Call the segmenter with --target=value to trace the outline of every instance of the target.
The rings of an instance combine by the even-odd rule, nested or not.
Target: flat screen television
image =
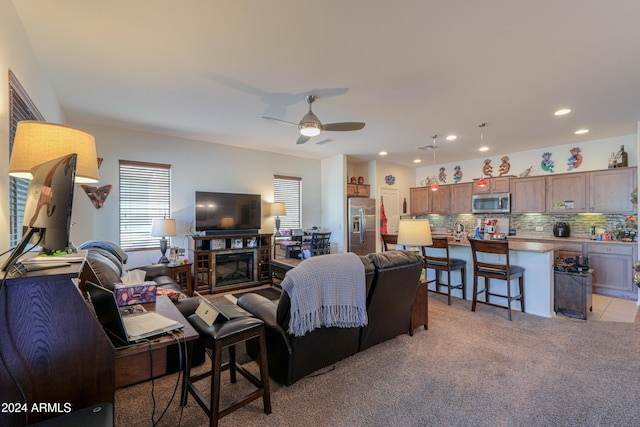
[[[28,188],[23,217],[23,235],[22,239],[2,266],[3,272],[22,254],[30,243],[41,247],[45,253],[52,253],[56,251],[65,251],[69,244],[74,185],[77,158],[77,154],[70,154],[47,162],[32,168],[33,177]]]
[[[204,231],[210,234],[220,234],[231,231],[240,231],[259,230],[261,227],[261,195],[250,194],[208,192],[196,192],[195,197],[195,223],[196,231]]]

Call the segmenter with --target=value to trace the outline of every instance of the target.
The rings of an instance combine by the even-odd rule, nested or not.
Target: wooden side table
[[[186,288],[187,293],[190,297],[193,293],[192,278],[192,272],[191,274],[192,263],[187,263],[180,265],[167,265],[167,268],[173,280],[182,288]]]
[[[414,303],[412,315],[410,335],[412,336],[415,329],[416,328],[422,325],[426,331],[428,328],[428,281],[422,281],[418,286]]]

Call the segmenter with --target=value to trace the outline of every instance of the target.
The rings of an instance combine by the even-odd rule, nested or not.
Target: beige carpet
[[[265,416],[259,400],[221,419],[221,426],[550,426],[640,426],[640,330],[637,323],[596,322],[565,318],[548,319],[515,312],[513,322],[506,321],[506,310],[482,305],[472,314],[469,301],[454,300],[453,306],[446,306],[446,297],[430,294],[430,330],[420,328],[413,337],[403,335],[337,363],[334,369],[287,387],[271,382],[273,413]],[[151,426],[151,382],[118,390],[116,397],[116,426]],[[181,426],[207,426],[207,418],[191,397],[182,415]],[[155,381],[155,395],[159,414],[168,401],[176,379],[174,375]],[[231,386],[223,373],[223,391],[226,402],[251,389],[243,379]],[[180,411],[176,398],[160,425],[176,427],[180,424]],[[248,366],[254,370],[257,366],[251,361]]]

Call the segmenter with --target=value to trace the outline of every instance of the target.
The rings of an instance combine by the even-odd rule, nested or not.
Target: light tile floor
[[[593,311],[588,314],[588,320],[606,321],[631,323],[635,322],[638,306],[636,301],[615,298],[597,294],[592,294],[592,305]]]

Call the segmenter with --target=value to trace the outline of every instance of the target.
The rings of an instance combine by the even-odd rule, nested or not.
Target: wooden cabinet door
[[[431,206],[430,213],[437,214],[449,214],[450,210],[450,185],[439,185],[438,190],[432,192],[430,196],[431,198]]]
[[[358,184],[356,187],[356,192],[358,197],[370,197],[370,185]]]
[[[347,197],[356,197],[357,195],[357,184],[347,184]]]
[[[588,186],[589,204],[588,211],[599,213],[630,213],[634,212],[634,207],[631,202],[631,193],[636,187],[636,168],[619,168],[588,172]]]
[[[573,213],[586,212],[586,173],[570,173],[572,174],[552,175],[546,177],[547,183],[547,190],[546,211],[549,213]]]
[[[637,290],[633,283],[632,276],[633,272],[632,267],[635,257],[633,246],[628,245],[604,244],[593,244],[587,244],[587,255],[589,258],[590,268],[594,269],[593,278],[593,289],[595,293],[611,296],[635,300],[637,297]]]
[[[474,183],[463,183],[459,184],[454,184],[450,185],[450,214],[468,214],[472,213],[472,201],[473,187]]]
[[[412,215],[424,215],[429,213],[429,202],[430,196],[429,194],[431,191],[429,187],[416,187],[414,188],[410,188],[411,212]]]
[[[514,178],[511,183],[511,197],[512,213],[541,213],[545,212],[546,204],[546,200],[545,196],[546,190],[546,183],[544,175],[535,177]]]
[[[486,178],[487,185],[483,187],[478,186],[477,183],[478,179],[474,179],[473,184],[473,194],[480,194],[503,193],[510,193],[510,177],[506,176],[502,176],[504,177]]]

